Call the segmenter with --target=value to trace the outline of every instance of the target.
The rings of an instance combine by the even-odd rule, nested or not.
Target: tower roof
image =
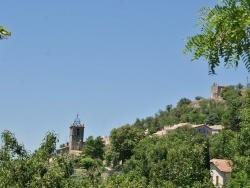
[[[78,113],[77,116],[74,121],[73,125],[76,126],[80,126],[81,124],[81,122],[79,118],[79,117]]]

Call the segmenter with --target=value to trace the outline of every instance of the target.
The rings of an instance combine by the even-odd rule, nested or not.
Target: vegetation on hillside
[[[16,188],[51,187],[55,188],[66,187],[134,188],[155,188],[159,187],[176,188],[210,188],[214,187],[210,180],[209,163],[211,158],[229,159],[233,161],[232,175],[229,183],[226,187],[232,188],[239,187],[250,187],[250,89],[244,89],[240,83],[239,85],[226,87],[221,94],[221,100],[207,99],[197,96],[195,101],[185,98],[180,99],[175,108],[170,103],[165,110],[160,110],[154,116],[136,120],[134,124],[122,126],[111,131],[110,138],[110,147],[105,151],[100,137],[95,138],[91,137],[87,139],[81,156],[61,155],[54,155],[53,160],[48,161],[56,147],[57,137],[54,133],[47,133],[40,147],[34,153],[29,153],[22,144],[18,143],[13,133],[5,131],[1,134],[2,142],[0,149],[0,187],[7,187]],[[193,59],[204,58],[208,61],[210,73],[214,74],[216,65],[217,67],[222,59],[226,66],[237,66],[241,59],[250,73],[249,31],[250,19],[250,0],[220,0],[221,4],[211,8],[202,8],[200,21],[202,33],[190,38],[186,46],[185,52],[193,52]],[[153,133],[161,129],[166,125],[171,125],[183,122],[193,124],[200,124],[204,123],[210,125],[223,124],[225,128],[221,132],[210,137],[206,137],[191,127],[184,126],[173,131],[166,135],[159,137],[152,136]],[[0,26],[0,39],[11,35]],[[148,135],[144,134],[144,130],[148,130]]]
[[[168,104],[164,111],[159,111],[155,116],[142,119],[137,119],[134,124],[122,126],[118,128],[113,129],[110,134],[110,147],[105,151],[101,136],[96,138],[90,136],[86,140],[81,156],[63,155],[65,156],[55,155],[52,161],[48,161],[56,147],[57,137],[54,133],[47,133],[40,147],[33,153],[29,153],[24,146],[18,143],[13,133],[5,130],[2,134],[2,145],[0,149],[0,187],[100,187],[104,188],[109,187],[144,187],[148,188],[161,187],[201,187],[208,188],[213,186],[210,180],[209,163],[210,159],[215,158],[229,159],[233,161],[233,168],[232,177],[228,187],[246,187],[250,185],[250,163],[249,159],[250,147],[249,141],[250,133],[250,122],[249,118],[250,100],[250,89],[239,88],[235,86],[226,87],[220,96],[224,99],[219,100],[205,99],[199,96],[195,102],[185,98],[180,99],[176,107]],[[225,129],[219,133],[207,138],[193,128],[186,126],[177,129],[164,136],[158,137],[150,135],[160,129],[165,125],[171,125],[179,122],[217,124],[225,124]],[[148,134],[143,133],[147,128],[149,130]]]

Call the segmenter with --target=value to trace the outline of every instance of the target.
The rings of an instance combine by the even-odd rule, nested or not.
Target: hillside
[[[219,124],[234,130],[238,129],[239,122],[234,114],[236,114],[238,109],[242,106],[242,98],[246,90],[244,87],[238,87],[243,85],[239,84],[235,86],[229,86],[224,88],[218,97],[205,99],[205,98],[199,96],[195,97],[198,100],[192,101],[186,98],[181,98],[175,107],[169,103],[164,110],[160,110],[153,116],[142,119],[138,119],[131,125],[144,130],[148,129],[151,134],[157,131],[162,129],[165,125],[172,125],[185,122],[185,123],[196,124],[205,124],[212,125]]]
[[[183,97],[175,107],[167,105],[165,110],[160,111],[153,116],[142,119],[137,119],[134,124],[121,126],[112,130],[109,137],[110,145],[106,149],[101,137],[95,138],[91,136],[87,138],[79,155],[59,153],[55,154],[57,135],[53,133],[47,133],[40,147],[34,153],[29,153],[22,144],[18,142],[13,133],[6,131],[2,133],[2,145],[0,149],[0,170],[0,187],[96,187],[107,188],[119,187],[123,188],[132,187],[145,187],[149,188],[160,187],[200,187],[213,188],[215,183],[210,181],[210,172],[211,164],[230,161],[229,171],[231,178],[227,187],[245,187],[243,185],[249,185],[250,171],[249,160],[250,146],[249,142],[250,132],[250,120],[249,116],[250,102],[250,89],[243,89],[239,90],[234,85],[223,89],[218,99],[205,99],[198,96],[194,102]],[[198,131],[196,126],[188,126],[191,124],[205,124],[205,128],[218,124],[224,125],[224,129],[217,134],[211,134],[205,135]],[[164,135],[158,136],[151,135],[165,126],[170,126],[181,122],[186,122]],[[143,133],[147,129],[149,130],[148,134]],[[53,156],[52,160],[47,160]]]

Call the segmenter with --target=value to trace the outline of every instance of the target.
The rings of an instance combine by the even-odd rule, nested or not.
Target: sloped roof
[[[167,125],[169,126],[164,126],[164,130],[169,131],[170,130],[174,130],[178,128],[179,127],[181,127],[187,125],[191,125],[188,123],[181,123],[171,126]]]
[[[231,160],[219,159],[212,159],[211,158],[210,163],[213,163],[220,171],[228,173],[232,171],[232,166],[233,164]]]
[[[211,129],[211,127],[205,124],[200,124],[198,125],[193,125],[191,126],[192,128],[205,127],[209,129]]]

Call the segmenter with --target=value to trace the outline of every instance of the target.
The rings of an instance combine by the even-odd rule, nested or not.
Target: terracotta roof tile
[[[225,172],[231,172],[232,170],[232,164],[233,164],[231,160],[217,159],[214,159],[210,160],[210,163],[213,163],[220,171]]]

